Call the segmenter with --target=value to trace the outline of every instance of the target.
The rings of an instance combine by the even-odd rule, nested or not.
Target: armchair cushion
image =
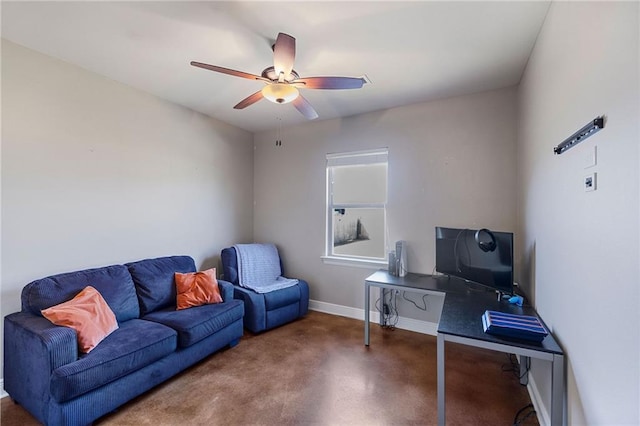
[[[177,342],[176,332],[170,328],[153,322],[135,319],[121,324],[119,329],[110,334],[93,351],[74,362],[56,368],[53,372],[51,380],[51,390],[53,398],[59,402],[67,401],[148,365],[168,355],[176,350]]]
[[[264,301],[266,310],[269,311],[277,309],[300,301],[301,296],[300,285],[289,287],[280,290],[267,293],[264,293]]]

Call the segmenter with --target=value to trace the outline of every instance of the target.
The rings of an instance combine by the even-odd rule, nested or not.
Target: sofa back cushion
[[[22,310],[40,316],[42,310],[70,300],[86,287],[91,286],[98,290],[115,315],[118,323],[131,319],[139,317],[140,311],[133,280],[127,269],[123,264],[60,274],[33,281],[23,288],[21,300],[22,304]]]
[[[174,273],[187,273],[196,271],[195,262],[190,256],[171,256],[159,258],[143,260],[126,264],[133,279],[139,302],[141,315],[143,316],[151,312],[171,306],[176,307],[176,290],[174,278]]]

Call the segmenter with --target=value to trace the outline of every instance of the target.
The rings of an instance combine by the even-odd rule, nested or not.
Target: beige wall
[[[198,267],[217,266],[220,250],[227,245],[252,240],[253,143],[251,134],[84,70],[3,40],[2,47],[2,239],[1,307],[3,316],[20,309],[20,290],[31,280],[57,273],[166,255],[185,254],[193,256]]]
[[[275,132],[263,132],[255,135],[254,173],[254,237],[256,241],[273,241],[281,249],[289,275],[298,276],[308,280],[311,287],[311,298],[317,301],[360,309],[364,307],[363,281],[373,270],[324,264],[321,259],[325,246],[325,176],[326,154],[389,147],[388,225],[390,242],[403,239],[408,242],[408,265],[411,272],[432,273],[435,256],[434,226],[469,227],[484,227],[514,232],[516,223],[516,92],[514,88],[401,107],[342,119],[315,122],[282,130],[282,146],[275,146]],[[431,296],[428,313],[422,313],[407,302],[400,302],[400,315],[437,323],[441,306],[441,297]],[[406,294],[415,299],[421,299],[418,295]]]
[[[536,307],[567,353],[568,424],[639,425],[640,378],[639,219],[639,84],[638,3],[559,2],[552,4],[519,89],[519,132],[518,155],[519,185],[519,233],[524,255],[522,280],[535,294]],[[558,157],[553,154],[552,148],[595,117],[604,114],[607,118],[605,129]],[[549,407],[549,364],[533,363],[533,377],[545,408]],[[585,192],[582,186],[583,177],[592,171],[597,172],[597,191]],[[587,157],[597,145],[597,166],[584,169]]]

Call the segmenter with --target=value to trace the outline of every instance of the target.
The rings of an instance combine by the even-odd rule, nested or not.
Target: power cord
[[[378,298],[375,303],[375,307],[378,311],[381,317],[382,321],[381,328],[387,329],[394,330],[398,322],[399,316],[396,299],[393,293],[389,292],[384,294],[390,294],[389,301],[382,299]]]
[[[519,380],[526,376],[530,369],[530,360],[531,359],[527,358],[527,362],[525,366],[525,370],[521,375],[520,370],[520,366],[517,360],[517,357],[513,354],[505,354],[509,360],[509,365],[502,364],[502,372],[510,372]],[[531,416],[536,414],[533,404],[528,404],[519,410],[514,417],[513,426],[518,426],[522,424],[525,420]],[[522,418],[519,417],[524,414]],[[528,412],[525,410],[529,410]]]
[[[383,308],[386,306],[387,310],[383,312],[385,319],[384,323],[386,328],[394,330],[398,322],[399,316],[397,305],[397,301],[395,295],[395,290],[392,290],[385,293],[389,295],[389,299],[388,303],[384,303]]]
[[[383,319],[384,322],[384,317],[382,317],[383,313],[383,309],[380,304],[380,298],[377,298],[374,305],[375,305],[375,308],[379,313]]]
[[[528,418],[531,416],[536,414],[533,404],[528,404],[519,410],[516,414],[514,418],[513,426],[517,426],[521,424]],[[523,417],[519,419],[519,418],[525,411],[526,413]],[[526,412],[527,409],[530,411]]]
[[[403,290],[402,295],[403,299],[411,303],[418,309],[423,311],[427,311],[427,300],[428,294],[424,294],[422,297],[423,307],[419,306],[415,301],[407,297],[406,296],[406,292],[404,291]]]
[[[521,375],[520,371],[520,367],[514,354],[505,354],[508,358],[510,365],[502,364],[502,372],[511,372],[519,380],[525,377],[528,373],[530,369],[530,358],[527,359],[527,363],[525,366],[525,370]]]

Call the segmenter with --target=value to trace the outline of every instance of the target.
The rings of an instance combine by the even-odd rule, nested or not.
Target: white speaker
[[[407,244],[405,240],[401,240],[396,242],[396,254],[395,252],[397,265],[397,275],[401,277],[406,276],[408,272],[407,261]]]
[[[394,251],[390,251],[388,255],[388,271],[390,275],[398,276],[397,275],[397,266],[398,266],[396,258],[395,253]]]

